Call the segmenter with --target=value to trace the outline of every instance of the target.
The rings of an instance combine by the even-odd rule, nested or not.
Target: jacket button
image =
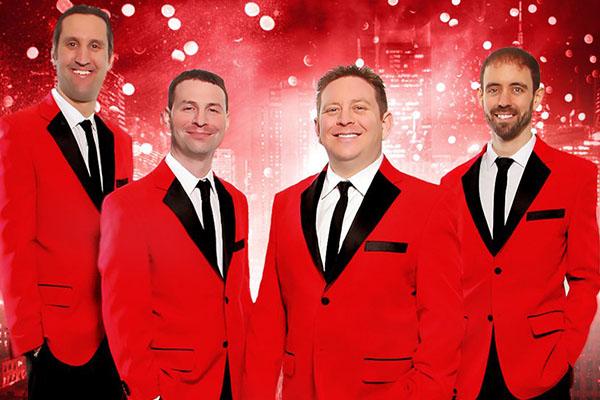
[[[491,322],[493,321],[493,317],[490,313],[487,317],[487,320]]]
[[[224,299],[225,304],[228,304],[229,303],[229,299],[226,295]]]
[[[228,346],[228,341],[224,341],[223,344],[223,348],[227,348]]]
[[[500,267],[496,267],[494,270],[494,272],[496,275],[500,275],[502,273],[502,269]]]
[[[330,299],[326,297],[322,297],[321,299],[321,303],[324,305],[328,305],[330,303]]]

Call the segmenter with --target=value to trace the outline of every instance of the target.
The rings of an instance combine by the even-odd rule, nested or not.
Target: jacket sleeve
[[[135,204],[129,204],[122,191],[118,191],[106,198],[101,218],[101,233],[99,263],[102,287],[102,306],[104,322],[110,347],[118,370],[130,392],[130,400],[144,400],[153,399],[160,394],[158,381],[159,371],[150,348],[153,335],[150,273],[151,263],[146,244],[143,225],[138,222],[143,220],[136,214]]]
[[[258,296],[256,302],[252,305],[246,339],[246,355],[242,386],[242,400],[268,400],[275,399],[281,371],[285,334],[285,314],[281,295],[277,269],[278,250],[277,205],[278,201],[276,196],[272,213],[270,234],[265,263]]]
[[[426,223],[417,256],[416,287],[416,296],[419,342],[413,361],[415,367],[406,382],[401,383],[402,394],[400,398],[415,400],[451,399],[454,394],[454,385],[460,362],[460,351],[465,329],[461,275],[462,266],[458,236],[457,198],[452,192],[440,189],[440,196]]]
[[[596,214],[597,200],[597,169],[594,165],[585,163],[587,168],[583,168],[578,172],[582,178],[576,199],[571,212],[567,234],[567,247],[566,251],[567,267],[566,275],[569,286],[564,314],[566,327],[565,333],[562,340],[566,348],[567,359],[570,365],[574,365],[584,346],[597,306],[597,301],[596,297],[600,286],[600,276],[599,272],[600,264],[598,227]]]
[[[4,306],[13,350],[16,355],[23,354],[43,344],[43,331],[41,314],[42,302],[38,287],[38,275],[36,257],[39,250],[36,240],[36,177],[34,163],[26,141],[29,136],[19,124],[11,124],[5,120],[0,120],[0,288],[4,301]]]

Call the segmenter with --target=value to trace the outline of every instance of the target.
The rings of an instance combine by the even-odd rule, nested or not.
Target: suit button
[[[496,275],[500,275],[502,273],[502,269],[500,267],[496,267],[494,270],[494,272]]]
[[[493,317],[491,314],[487,316],[487,320],[491,322],[493,321]]]
[[[228,346],[228,341],[224,341],[223,344],[223,348],[227,348]]]
[[[224,299],[225,304],[228,304],[229,303],[229,299],[226,295]]]
[[[330,299],[326,297],[322,297],[321,299],[321,303],[324,305],[328,305],[330,303]]]

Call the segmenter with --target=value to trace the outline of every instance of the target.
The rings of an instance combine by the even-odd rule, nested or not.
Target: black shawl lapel
[[[309,187],[301,194],[301,222],[304,235],[307,246],[315,266],[321,275],[325,280],[323,268],[323,265],[320,254],[316,229],[316,216],[317,206],[324,182],[326,174],[326,171],[322,171]]]
[[[235,239],[235,211],[232,196],[226,189],[219,179],[215,175],[215,187],[219,200],[219,204],[221,220],[223,251],[223,275],[226,279],[229,266],[232,256]]]
[[[336,263],[335,273],[328,284],[328,286],[334,283],[364,241],[377,225],[400,193],[400,189],[392,183],[378,170],[367,192],[343,242]]]
[[[103,197],[109,194],[114,190],[115,174],[115,160],[114,137],[111,131],[97,115],[94,115],[98,137],[101,162],[103,182]]]
[[[204,235],[202,226],[195,211],[191,201],[178,180],[175,178],[169,187],[163,201],[176,215],[185,229],[189,236],[208,261],[210,265],[220,278],[223,279],[218,267],[216,257],[206,246],[207,241],[203,237]]]
[[[98,211],[101,209],[102,195],[99,190],[93,187],[85,162],[74,136],[63,114],[60,111],[51,121],[47,127],[48,131],[55,141],[60,149],[62,153],[74,172]]]
[[[524,171],[520,182],[510,211],[508,216],[506,225],[502,235],[499,239],[496,249],[496,254],[503,247],[514,231],[525,213],[542,188],[551,171],[534,152],[532,152]]]
[[[481,238],[491,254],[495,255],[497,252],[490,232],[485,217],[481,203],[479,188],[479,174],[481,166],[482,156],[479,157],[462,177],[462,184],[466,202],[473,220]]]

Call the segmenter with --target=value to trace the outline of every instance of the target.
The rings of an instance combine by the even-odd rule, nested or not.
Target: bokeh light
[[[135,88],[133,84],[129,83],[125,83],[122,88],[123,93],[128,96],[130,96],[134,94],[135,92]]]
[[[29,59],[34,59],[38,57],[39,55],[39,49],[38,51],[37,47],[29,47],[27,50],[26,54]]]
[[[129,17],[133,16],[135,12],[135,6],[129,3],[127,3],[122,6],[121,11],[122,12],[124,16]]]
[[[265,15],[260,18],[260,22],[259,23],[261,28],[265,31],[269,31],[273,30],[275,26],[275,22],[273,18],[269,16]]]
[[[173,16],[175,13],[175,9],[172,5],[168,4],[166,4],[161,7],[161,13],[164,17],[169,18],[173,17]]]
[[[186,55],[187,54],[188,56],[192,56],[194,55],[198,52],[199,48],[197,42],[193,41],[187,41],[189,42],[185,43],[183,49]]]
[[[168,26],[170,29],[175,31],[180,29],[181,27],[181,22],[178,18],[174,17],[173,17],[168,20]]]
[[[253,2],[249,2],[245,4],[244,9],[245,13],[250,17],[254,17],[260,14],[260,8],[258,4]]]

